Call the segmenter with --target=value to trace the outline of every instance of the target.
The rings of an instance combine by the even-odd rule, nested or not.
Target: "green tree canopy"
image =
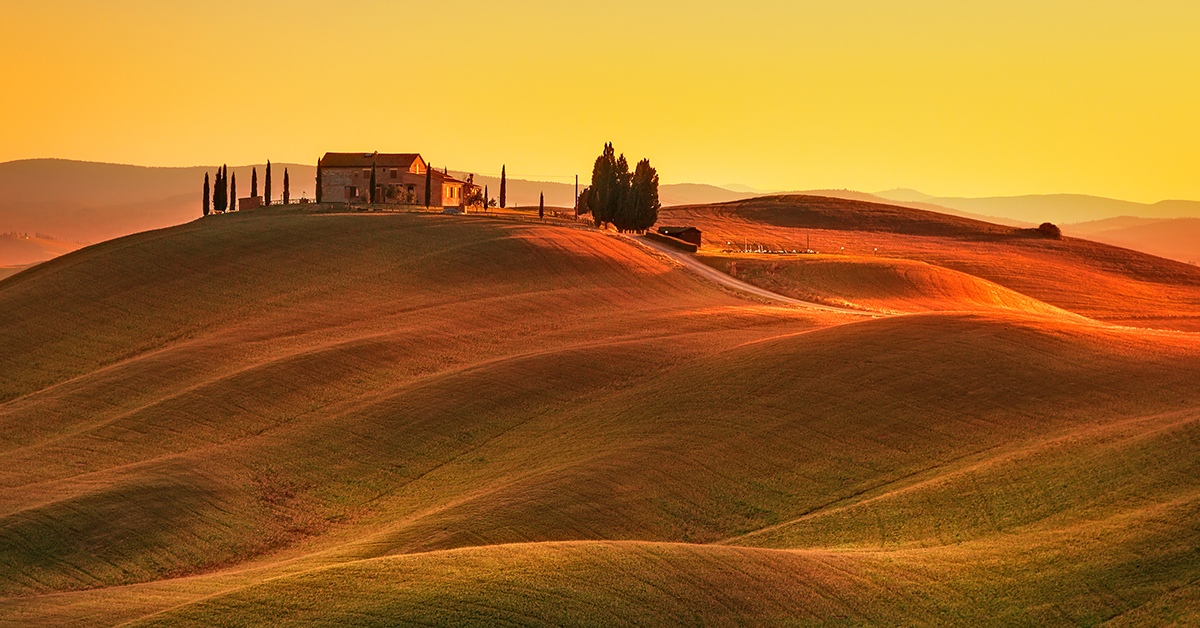
[[[657,220],[657,213],[661,206],[658,197],[658,175],[647,159],[643,159],[632,174],[629,170],[628,162],[623,154],[618,156],[612,144],[606,143],[602,153],[594,162],[591,185],[580,193],[578,213],[582,215],[591,214],[597,226],[611,224],[620,231],[643,231],[650,228]]]

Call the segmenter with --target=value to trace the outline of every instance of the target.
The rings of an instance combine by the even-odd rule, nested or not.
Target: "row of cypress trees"
[[[209,173],[205,173],[203,188],[203,199],[202,203],[203,215],[207,216],[214,211],[223,212],[236,210],[236,173],[230,176],[227,165],[223,165],[216,173],[210,190],[210,178]],[[272,192],[272,183],[271,164],[269,159],[266,164],[264,186],[265,204],[269,205]],[[284,179],[283,202],[287,205],[290,201],[290,184],[288,172],[285,167]],[[258,181],[256,166],[252,171],[250,197],[258,197]],[[318,203],[320,201],[320,185],[317,190]],[[318,182],[320,174],[318,166]]]
[[[594,164],[591,185],[580,192],[578,203],[578,215],[591,214],[597,226],[611,224],[621,232],[643,232],[655,224],[661,204],[658,197],[659,177],[647,158],[641,160],[631,174],[624,154],[617,157],[612,143],[606,143],[603,151]]]
[[[227,165],[223,165],[216,173],[211,192],[211,207],[210,203],[210,178],[209,173],[205,173],[203,189],[203,215],[207,216],[213,211],[224,212],[230,209],[230,198],[236,199],[236,173],[230,180]]]

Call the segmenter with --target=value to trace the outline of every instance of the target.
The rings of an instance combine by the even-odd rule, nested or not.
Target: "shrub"
[[[1049,222],[1043,222],[1037,229],[1037,231],[1047,238],[1058,239],[1062,239],[1061,229],[1057,226]]]

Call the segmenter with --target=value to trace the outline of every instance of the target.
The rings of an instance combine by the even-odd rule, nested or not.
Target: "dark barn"
[[[694,227],[681,227],[666,226],[658,228],[658,233],[670,237],[676,238],[695,245],[698,249],[701,245],[701,231]]]

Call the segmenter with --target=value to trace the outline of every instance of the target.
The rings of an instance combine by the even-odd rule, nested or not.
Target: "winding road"
[[[866,312],[853,309],[827,305],[787,297],[736,279],[701,262],[690,254],[674,249],[669,246],[640,237],[628,236],[631,240],[662,254],[690,269],[703,277],[728,288],[763,298],[812,309],[871,317],[879,317],[878,313]]]

